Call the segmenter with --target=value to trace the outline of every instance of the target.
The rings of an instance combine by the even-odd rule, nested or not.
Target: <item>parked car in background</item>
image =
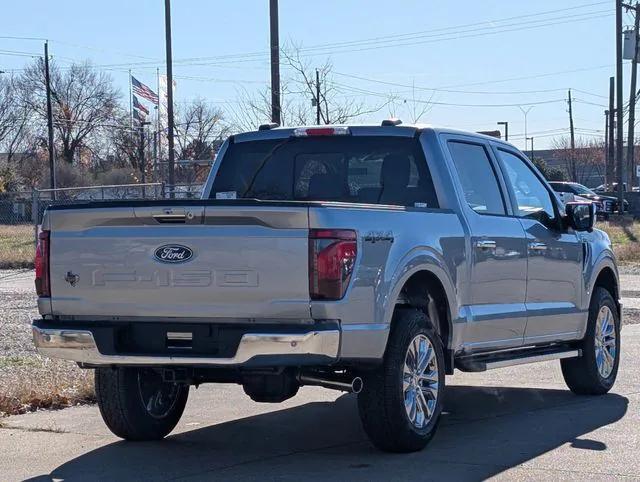
[[[615,182],[610,184],[602,184],[592,189],[597,193],[616,192],[618,184],[619,183]],[[640,192],[640,187],[634,185],[631,189],[632,192]],[[623,183],[623,191],[628,191],[627,187],[627,183]]]
[[[595,203],[597,214],[607,215],[618,211],[618,200],[616,197],[603,195],[592,190],[581,184],[573,182],[565,182],[553,181],[549,183],[559,196],[563,203],[576,201],[580,201],[585,199]],[[629,207],[629,203],[625,200],[623,205],[624,211],[628,211]]]

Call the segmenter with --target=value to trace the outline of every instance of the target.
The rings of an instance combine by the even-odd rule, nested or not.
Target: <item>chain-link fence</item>
[[[104,201],[123,200],[154,199],[162,199],[166,195],[163,183],[149,183],[145,184],[107,185],[39,190],[34,191],[33,196],[33,224],[38,225],[41,223],[44,212],[47,207],[51,205],[65,205]]]
[[[173,187],[165,186],[165,197],[171,197],[172,193],[174,199],[199,199],[201,195],[202,190],[204,186],[202,183],[194,183],[188,184],[177,184]]]
[[[148,184],[114,185],[92,186],[85,187],[37,190],[21,192],[0,193],[0,269],[23,268],[29,268],[33,266],[34,249],[39,226],[46,208],[50,205],[66,205],[98,201],[148,199],[163,199],[166,194],[163,183],[150,183]]]
[[[34,226],[32,220],[32,192],[19,192],[0,193],[0,268],[22,268],[32,265],[34,249]]]

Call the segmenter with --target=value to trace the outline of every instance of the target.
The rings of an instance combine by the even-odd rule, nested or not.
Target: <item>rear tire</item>
[[[562,372],[566,383],[572,392],[583,395],[601,395],[607,393],[612,387],[616,379],[620,357],[620,321],[617,307],[611,294],[605,289],[601,287],[595,287],[590,306],[587,328],[585,337],[581,343],[582,357],[561,360]]]
[[[390,337],[382,366],[364,375],[364,386],[358,397],[359,414],[365,431],[373,444],[381,450],[392,452],[412,452],[424,448],[433,436],[437,427],[442,409],[445,380],[445,367],[443,351],[440,339],[433,328],[429,319],[423,312],[412,309],[399,309],[395,313]],[[412,369],[414,358],[416,370]],[[417,356],[411,356],[412,349]]]
[[[173,430],[181,417],[187,401],[189,386],[163,381],[161,372],[148,368],[127,368],[96,368],[95,373],[95,386],[98,405],[103,419],[110,430],[117,436],[126,440],[137,441],[160,440]]]

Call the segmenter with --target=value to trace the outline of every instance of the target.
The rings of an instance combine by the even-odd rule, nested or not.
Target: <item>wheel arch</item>
[[[621,316],[619,281],[617,273],[613,267],[607,265],[601,268],[595,278],[590,291],[590,302],[594,295],[595,290],[597,287],[601,287],[609,291],[615,302],[618,310],[618,315]]]
[[[455,317],[455,294],[454,285],[447,275],[445,270],[441,267],[430,263],[425,265],[418,265],[406,271],[396,284],[389,301],[387,318],[390,328],[393,329],[392,323],[394,313],[397,308],[410,307],[423,311],[431,320],[442,341],[445,357],[446,366],[448,375],[453,372],[453,357],[452,344],[454,336],[453,329],[453,321]]]

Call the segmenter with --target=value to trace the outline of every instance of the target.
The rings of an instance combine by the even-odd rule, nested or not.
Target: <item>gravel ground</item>
[[[30,323],[38,314],[33,282],[33,272],[29,270],[1,270],[0,275],[0,357],[16,357],[34,355],[35,353],[31,339]]]
[[[36,300],[33,284],[34,275],[32,270],[0,270],[0,417],[4,413],[20,413],[44,407],[62,407],[93,400],[93,373],[89,370],[81,370],[72,362],[46,359],[37,354],[33,346],[30,325],[32,319],[38,316]]]

